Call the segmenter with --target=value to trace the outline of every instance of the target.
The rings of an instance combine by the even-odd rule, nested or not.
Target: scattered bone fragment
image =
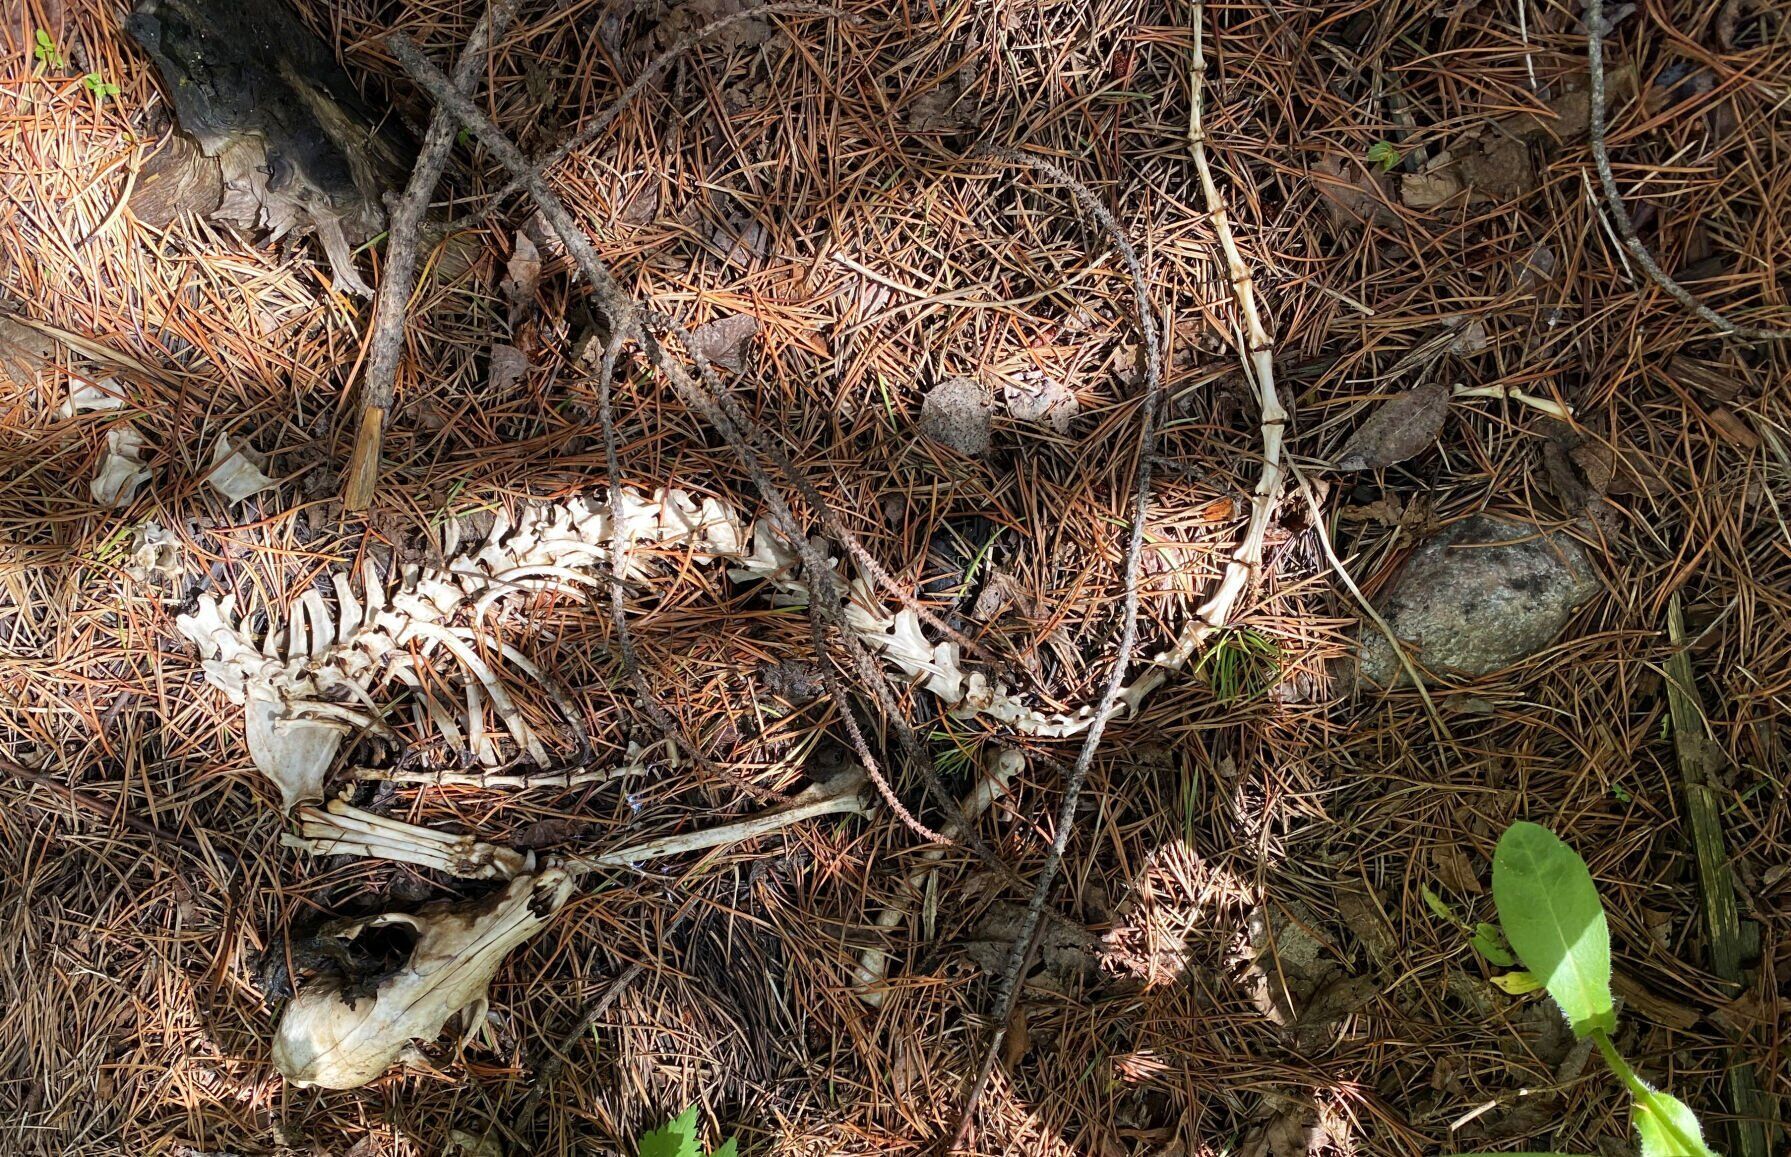
[[[516,876],[503,891],[478,900],[429,906],[416,914],[390,913],[337,927],[333,934],[346,943],[368,928],[398,925],[411,927],[418,936],[403,965],[378,980],[370,996],[354,990],[364,978],[328,975],[308,981],[286,1008],[274,1033],[273,1058],[277,1068],[293,1084],[338,1089],[357,1088],[379,1077],[414,1039],[435,1040],[454,1014],[460,1014],[464,1041],[486,1023],[489,985],[508,953],[544,928],[570,897],[574,883],[566,871],[551,869]]]
[[[1026,767],[1025,755],[1014,749],[1004,749],[997,754],[987,772],[974,789],[960,804],[958,817],[940,833],[949,839],[960,839],[997,798],[1006,793],[1010,780]],[[862,951],[854,971],[853,989],[859,999],[874,1007],[880,1007],[888,995],[883,986],[888,976],[891,954],[882,947],[871,947]],[[921,863],[904,880],[905,891],[917,895],[925,891],[927,883],[947,849],[940,847],[920,852]],[[882,910],[874,920],[875,927],[886,930],[896,930],[912,913],[912,903],[899,903],[894,907]]]
[[[230,502],[239,502],[253,494],[276,485],[275,480],[267,476],[241,449],[234,447],[227,436],[220,436],[213,450],[211,467],[206,476],[206,481]]]
[[[91,380],[72,374],[69,381],[69,397],[60,408],[59,413],[63,418],[86,412],[104,412],[123,408],[126,404],[125,389],[115,378],[109,376]]]
[[[127,506],[152,474],[143,463],[143,454],[147,447],[146,439],[134,424],[123,422],[106,431],[106,446],[98,469],[90,484],[93,499],[98,505],[115,508]]]
[[[169,586],[178,581],[185,573],[182,544],[172,532],[153,520],[147,520],[133,531],[132,548],[124,569],[129,576],[140,582]]]

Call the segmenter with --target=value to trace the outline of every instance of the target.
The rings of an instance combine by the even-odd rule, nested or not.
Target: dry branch
[[[456,136],[455,120],[438,109],[431,117],[413,173],[390,219],[386,266],[377,291],[358,429],[343,492],[344,507],[352,513],[368,509],[377,483],[384,425],[395,395],[398,366],[402,356],[408,304],[415,285],[423,219],[436,186],[445,167]],[[452,82],[458,92],[471,93],[492,45],[508,27],[520,0],[495,0],[473,30],[455,66]]]

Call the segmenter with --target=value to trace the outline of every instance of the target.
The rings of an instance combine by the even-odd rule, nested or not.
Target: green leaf
[[[118,95],[120,90],[117,85],[104,80],[100,73],[96,71],[87,73],[83,78],[83,84],[91,94],[100,99]]]
[[[1494,851],[1493,897],[1507,941],[1530,972],[1539,978],[1562,1010],[1577,1035],[1584,1037],[1596,1030],[1613,1031],[1616,1021],[1612,992],[1608,924],[1594,882],[1583,860],[1553,833],[1536,824],[1518,821],[1506,830]]]
[[[1700,1124],[1691,1108],[1666,1092],[1651,1090],[1644,1095],[1637,1096],[1632,1108],[1632,1119],[1640,1144],[1641,1157],[1718,1157],[1705,1142]]]
[[[1366,152],[1366,159],[1371,163],[1378,164],[1384,172],[1390,171],[1403,159],[1400,151],[1391,141],[1381,140],[1374,143]]]
[[[1610,787],[1611,795],[1620,802],[1628,803],[1632,802],[1632,794],[1625,788],[1621,782],[1613,781]]]
[[[1543,985],[1534,975],[1527,971],[1515,971],[1492,977],[1491,982],[1507,994],[1516,996],[1525,995],[1542,989]]]
[[[709,1157],[738,1157],[737,1138],[730,1137],[718,1148],[712,1151]]]
[[[659,1129],[648,1132],[639,1139],[637,1152],[639,1157],[701,1157],[696,1136],[699,1108],[693,1104],[678,1116]]]
[[[65,66],[65,61],[50,33],[41,26],[35,29],[33,55],[42,65],[49,68],[61,68]]]
[[[1461,923],[1452,907],[1436,893],[1426,885],[1421,885],[1420,890],[1421,897],[1429,909],[1441,919],[1453,924]]]
[[[1476,951],[1493,966],[1508,968],[1513,967],[1518,963],[1506,944],[1502,933],[1497,926],[1486,922],[1479,922],[1474,925],[1474,932],[1471,942]]]

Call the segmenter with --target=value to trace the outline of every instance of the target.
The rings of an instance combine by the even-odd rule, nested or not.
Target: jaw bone
[[[485,1023],[488,986],[506,954],[545,926],[572,894],[575,878],[589,872],[748,840],[824,814],[870,814],[863,772],[853,768],[806,790],[786,806],[730,824],[640,844],[535,873],[533,856],[373,815],[336,800],[327,807],[300,809],[301,834],[282,841],[315,854],[362,854],[439,869],[470,878],[512,878],[505,891],[481,901],[435,906],[413,916],[396,912],[345,925],[334,933],[345,942],[373,927],[404,923],[419,934],[405,965],[381,979],[371,995],[356,995],[343,977],[308,982],[287,1007],[276,1030],[273,1058],[281,1073],[296,1084],[345,1089],[364,1085],[384,1072],[414,1037],[434,1040],[454,1013],[462,1012],[463,1042]]]
[[[343,978],[333,977],[307,984],[288,1005],[276,1030],[272,1056],[279,1071],[296,1085],[346,1089],[362,1086],[383,1073],[414,1038],[435,1039],[453,1014],[461,1013],[465,1041],[485,1023],[489,985],[507,953],[543,929],[572,894],[572,878],[562,870],[550,868],[537,874],[518,874],[503,891],[481,900],[432,906],[417,914],[390,913],[340,928],[335,934],[347,942],[368,928],[406,924],[418,934],[405,965],[380,979],[371,995],[354,993]]]

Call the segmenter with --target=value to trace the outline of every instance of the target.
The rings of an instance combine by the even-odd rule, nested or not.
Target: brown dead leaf
[[[1439,879],[1449,891],[1459,896],[1475,896],[1483,893],[1483,887],[1470,859],[1458,845],[1448,844],[1433,848],[1432,859]]]
[[[1327,1138],[1318,1124],[1316,1112],[1311,1106],[1300,1105],[1288,1108],[1252,1130],[1238,1151],[1238,1157],[1306,1157],[1322,1148]]]
[[[1423,173],[1406,174],[1401,177],[1400,190],[1401,200],[1409,207],[1419,209],[1433,208],[1453,200],[1461,194],[1465,187],[1463,180],[1452,166],[1446,165]]]
[[[579,839],[591,830],[592,825],[585,821],[561,817],[550,817],[533,822],[516,832],[508,842],[520,848],[533,850],[566,843]]]
[[[1380,994],[1381,986],[1373,977],[1358,976],[1336,979],[1320,989],[1301,1013],[1296,1029],[1296,1045],[1302,1052],[1310,1052],[1324,1047],[1330,1040],[1333,1026],[1339,1021],[1367,1007]]]
[[[1404,507],[1397,495],[1386,494],[1372,503],[1342,507],[1339,513],[1340,520],[1346,524],[1372,522],[1388,528],[1398,527],[1404,515]]]
[[[528,358],[515,346],[505,343],[494,343],[491,349],[488,377],[489,387],[494,391],[504,391],[514,386],[525,378],[529,368]]]
[[[1428,449],[1441,433],[1449,408],[1450,390],[1445,383],[1434,382],[1416,387],[1381,404],[1345,443],[1334,466],[1343,472],[1377,469],[1404,461]]]
[[[513,250],[506,267],[506,274],[499,286],[510,306],[510,322],[513,328],[532,310],[541,274],[542,264],[539,250],[530,238],[519,229],[515,235]]]
[[[1324,200],[1333,225],[1340,227],[1370,223],[1389,225],[1399,221],[1399,216],[1392,206],[1392,178],[1350,162],[1328,156],[1315,162],[1312,167],[1314,186]]]
[[[745,366],[747,342],[760,330],[758,320],[750,315],[733,314],[721,317],[696,327],[690,331],[689,339],[691,347],[716,366],[734,372],[740,372]]]

